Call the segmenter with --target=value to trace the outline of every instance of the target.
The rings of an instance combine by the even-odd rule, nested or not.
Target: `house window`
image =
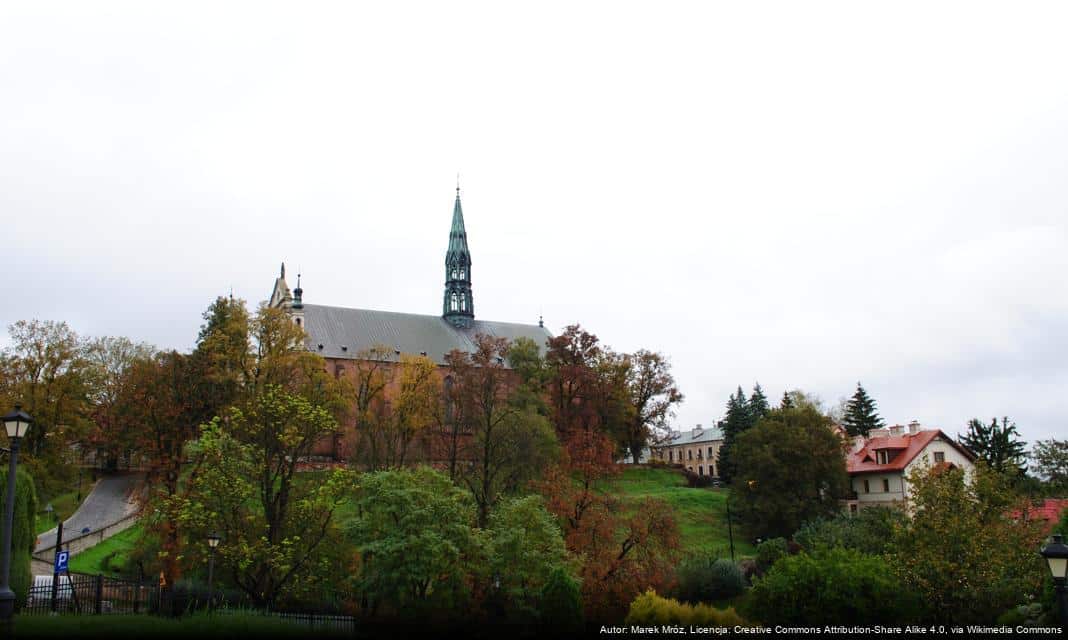
[[[856,504],[850,504],[850,510],[851,514],[856,514],[858,511],[858,505]]]
[[[704,474],[703,472],[704,470],[703,466],[699,466],[698,469],[700,477],[701,476],[705,475]]]
[[[887,464],[887,455],[885,450],[878,450],[877,453],[877,464]]]
[[[673,462],[674,460],[673,451],[671,450],[669,450],[669,462]]]
[[[870,489],[869,480],[865,479],[864,482],[864,493],[869,493]]]
[[[714,455],[713,453],[713,449],[712,447],[708,447],[708,451],[707,455],[709,460],[712,460]]]
[[[691,450],[687,450],[688,458],[690,460],[694,459],[693,458],[693,451]]]
[[[945,463],[945,456],[944,452],[934,452],[934,460],[936,464]]]
[[[885,478],[884,478],[882,482],[883,482],[883,491],[888,493],[890,490],[889,480]]]

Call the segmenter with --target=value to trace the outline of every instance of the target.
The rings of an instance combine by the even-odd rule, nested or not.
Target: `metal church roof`
[[[473,320],[469,328],[458,328],[439,316],[336,307],[322,305],[304,304],[304,327],[308,335],[307,346],[309,350],[329,358],[358,359],[360,352],[376,346],[390,347],[403,353],[418,355],[423,352],[436,363],[443,364],[445,354],[454,349],[469,352],[475,351],[474,337],[479,333],[514,340],[519,337],[532,338],[544,354],[547,339],[552,337],[548,330],[537,325],[479,320]]]

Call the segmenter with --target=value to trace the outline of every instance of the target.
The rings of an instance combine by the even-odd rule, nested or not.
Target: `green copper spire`
[[[445,261],[446,277],[442,316],[456,327],[469,327],[474,317],[473,308],[473,297],[471,287],[471,263],[460,198],[460,189],[457,187],[448,248]]]

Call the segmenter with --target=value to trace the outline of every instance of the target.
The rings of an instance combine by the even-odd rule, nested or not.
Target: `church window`
[[[464,294],[460,294],[460,310],[462,311],[466,311],[466,295]]]
[[[459,279],[465,279],[465,269],[463,268],[462,267],[459,271]]]
[[[458,278],[458,274],[457,270],[455,266],[454,265],[451,271],[451,279],[455,279],[454,280]]]
[[[458,311],[458,298],[457,293],[453,292],[450,298],[450,311]]]

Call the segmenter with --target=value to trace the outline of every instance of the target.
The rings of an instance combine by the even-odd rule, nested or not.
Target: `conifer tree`
[[[755,426],[756,422],[766,415],[770,409],[768,401],[759,383],[756,383],[747,405],[749,421],[749,426]]]
[[[1000,426],[996,417],[988,426],[975,417],[968,422],[968,433],[963,436],[958,435],[958,441],[986,462],[988,466],[998,472],[1008,472],[1012,474],[1021,474],[1027,469],[1023,462],[1025,455],[1025,442],[1020,440],[1015,423],[1010,423],[1008,417],[1003,417]]]
[[[784,391],[784,393],[780,405],[780,409],[784,410],[793,408],[794,404],[792,399],[788,391]]]
[[[847,433],[851,436],[867,436],[871,430],[883,427],[885,423],[879,415],[876,409],[876,403],[858,381],[857,390],[847,404],[845,414],[842,421]]]
[[[734,470],[730,459],[732,446],[737,436],[751,425],[749,409],[749,404],[740,385],[736,393],[731,395],[727,404],[726,416],[719,424],[724,436],[724,442],[719,452],[718,465],[721,479],[729,482]]]

